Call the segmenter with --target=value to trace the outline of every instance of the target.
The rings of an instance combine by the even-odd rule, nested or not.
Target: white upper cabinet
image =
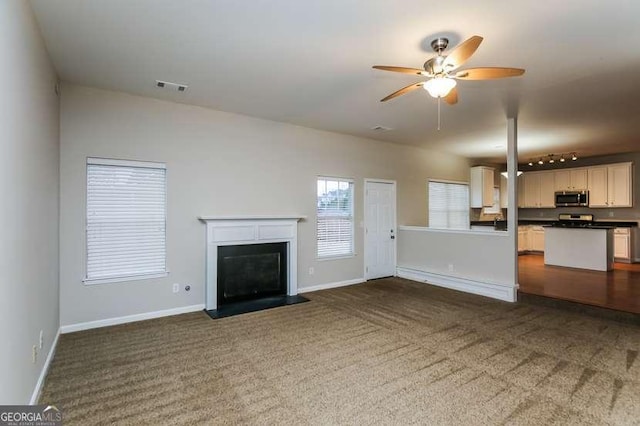
[[[506,177],[502,175],[500,177],[500,207],[505,209],[508,208],[508,181]]]
[[[534,172],[524,173],[521,177],[523,180],[523,202],[519,203],[519,207],[532,208],[551,208],[555,207],[555,179],[554,172]]]
[[[589,195],[589,207],[608,207],[608,196],[607,173],[607,166],[602,166],[600,167],[592,167],[588,169]]]
[[[470,177],[470,207],[474,208],[491,207],[494,203],[494,169],[489,167],[479,166],[471,168]]]
[[[544,172],[540,174],[540,198],[539,207],[544,208],[555,208],[555,174],[552,172]]]
[[[573,169],[558,170],[554,172],[555,182],[555,191],[580,191],[588,189],[587,181],[588,182],[588,168],[577,168]]]
[[[622,163],[608,166],[607,174],[608,182],[608,197],[609,207],[632,207],[632,194],[631,190],[632,184],[632,167],[631,163]]]
[[[607,208],[618,207],[632,207],[632,163],[620,163],[611,165],[592,167],[588,168],[589,207],[603,207]]]

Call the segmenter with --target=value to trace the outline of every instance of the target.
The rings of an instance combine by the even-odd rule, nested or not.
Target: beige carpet
[[[399,279],[384,279],[360,285],[307,294],[312,302],[217,320],[195,313],[64,335],[61,340],[40,401],[62,407],[67,424],[293,424],[297,425],[360,424],[640,424],[640,327],[551,308],[522,304],[510,304]]]

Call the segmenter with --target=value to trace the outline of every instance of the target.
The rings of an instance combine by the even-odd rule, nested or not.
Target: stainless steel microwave
[[[585,206],[585,207],[589,205],[589,191],[559,191],[555,193],[555,207],[568,207]]]

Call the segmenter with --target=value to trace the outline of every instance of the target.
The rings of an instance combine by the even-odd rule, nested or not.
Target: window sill
[[[86,278],[82,280],[85,285],[91,285],[113,283],[131,281],[145,280],[150,279],[161,278],[165,277],[169,275],[169,271],[165,271],[167,272],[161,273],[140,275],[136,275],[119,277],[115,277],[92,279],[88,279]]]
[[[321,257],[317,257],[317,261],[327,261],[344,259],[348,259],[356,257],[356,253],[351,253],[353,254],[343,255],[329,256]]]

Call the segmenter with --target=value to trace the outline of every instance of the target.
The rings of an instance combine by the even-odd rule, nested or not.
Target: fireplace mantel
[[[241,220],[245,221],[260,220],[277,220],[288,219],[297,221],[306,219],[306,216],[298,215],[260,215],[258,216],[199,216],[198,219],[204,222],[213,221],[226,221]]]
[[[255,244],[282,242],[287,242],[287,265],[288,269],[287,296],[297,296],[297,225],[298,221],[307,217],[299,215],[265,215],[261,216],[201,216],[197,218],[206,224],[206,271],[205,304],[207,310],[214,310],[218,308],[217,291],[217,262],[219,246]]]

